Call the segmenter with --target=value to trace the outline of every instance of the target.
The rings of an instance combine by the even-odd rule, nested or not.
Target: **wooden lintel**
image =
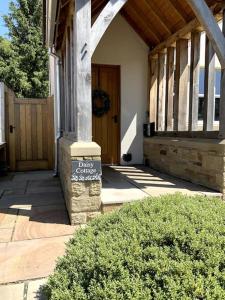
[[[109,0],[107,4],[102,11],[93,25],[91,29],[91,54],[92,56],[94,52],[102,37],[113,20],[118,13],[127,2],[129,0]]]
[[[221,68],[224,69],[225,67],[225,39],[210,9],[206,3],[205,0],[187,0],[188,4],[190,5],[196,16],[199,21],[202,25],[207,34],[218,57],[221,65]]]

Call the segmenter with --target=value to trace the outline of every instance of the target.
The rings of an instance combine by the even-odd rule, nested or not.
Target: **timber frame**
[[[61,49],[60,54],[62,62],[62,68],[61,73],[64,77],[64,87],[63,96],[65,100],[64,113],[62,117],[63,129],[77,141],[91,142],[92,138],[91,70],[91,58],[102,37],[117,14],[121,12],[130,25],[136,30],[149,46],[150,93],[149,106],[149,123],[155,123],[156,134],[167,136],[179,136],[225,138],[225,27],[222,32],[216,22],[223,18],[224,24],[224,2],[219,0],[188,0],[184,1],[160,0],[159,3],[163,2],[167,7],[171,7],[179,25],[169,25],[168,17],[161,11],[157,10],[157,1],[113,0],[106,1],[102,0],[59,0],[54,29],[54,39],[48,44],[55,47],[57,52]],[[203,29],[207,33],[205,63],[205,96],[203,130],[199,131],[197,126],[198,118],[198,83],[200,63],[200,33]],[[214,92],[214,83],[215,55],[218,55],[222,71],[221,83],[220,120],[219,130],[213,130]],[[190,69],[188,65],[188,46],[191,42]],[[154,27],[154,31],[150,25],[151,19],[159,25]],[[141,14],[148,23],[142,20]]]

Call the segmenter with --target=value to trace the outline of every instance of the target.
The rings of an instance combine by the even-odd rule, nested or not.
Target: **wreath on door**
[[[97,89],[92,92],[92,108],[93,114],[97,117],[101,117],[105,114],[110,110],[110,98],[108,94],[104,91],[100,89]]]

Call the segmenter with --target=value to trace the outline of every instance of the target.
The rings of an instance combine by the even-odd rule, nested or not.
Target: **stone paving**
[[[64,254],[65,244],[71,237],[77,228],[69,225],[69,221],[60,185],[59,179],[53,177],[53,173],[48,171],[32,172],[10,174],[6,177],[0,177],[0,255],[0,299],[8,300],[12,299],[15,300],[42,299],[43,297],[38,292],[40,285],[43,284],[43,278],[47,277],[54,270],[56,258]]]
[[[111,205],[124,203],[141,199],[151,196],[158,196],[168,194],[173,194],[177,192],[188,195],[196,195],[194,194],[216,197],[222,197],[222,194],[198,185],[161,173],[147,167],[138,165],[139,166],[121,166],[103,167],[103,178],[102,201],[103,205]]]

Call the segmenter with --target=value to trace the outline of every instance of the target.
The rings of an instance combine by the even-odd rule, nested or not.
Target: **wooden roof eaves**
[[[154,56],[159,52],[168,47],[172,45],[176,42],[176,40],[183,38],[189,34],[191,32],[195,30],[203,31],[203,29],[199,22],[197,18],[194,18],[183,27],[169,37],[164,41],[156,46],[156,47],[151,50],[150,51],[149,55],[152,56]],[[220,21],[222,17],[222,15],[221,10],[223,6],[219,3],[212,6],[211,9],[212,10],[217,21]]]
[[[151,47],[151,46],[153,42],[153,41],[146,36],[140,27],[138,27],[130,17],[128,13],[126,11],[122,10],[120,13],[124,18],[127,22],[140,37],[141,38],[142,38],[145,43],[150,47]]]
[[[185,12],[181,7],[178,1],[176,1],[176,5],[172,0],[168,0],[168,1],[173,8],[179,16],[183,23],[184,24],[188,24],[186,23],[191,20],[188,19],[188,17]]]
[[[146,4],[151,10],[153,14],[154,14],[158,21],[168,34],[172,34],[171,30],[168,25],[168,24],[164,19],[163,17],[159,15],[157,11],[156,11],[154,6],[151,1],[144,0]]]

